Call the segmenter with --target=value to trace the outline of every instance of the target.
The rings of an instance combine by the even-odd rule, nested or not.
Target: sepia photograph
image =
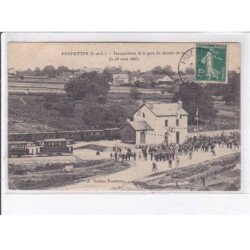
[[[216,248],[229,250],[244,249],[249,245],[247,225],[250,212],[250,142],[250,114],[249,110],[250,90],[250,34],[247,19],[250,9],[241,4],[227,4],[218,1],[197,5],[197,1],[126,1],[122,5],[113,0],[104,1],[94,0],[65,2],[39,1],[1,1],[0,29],[1,85],[1,125],[0,220],[1,249],[34,250],[34,246],[40,250],[50,248],[64,250],[71,248],[128,250],[132,248],[145,250],[160,249],[165,246],[171,249],[210,250]]]
[[[237,192],[241,190],[240,95],[241,76],[240,67],[241,58],[240,43],[203,43],[129,42],[8,42],[8,189],[8,190],[29,191],[112,191],[189,192],[197,191],[206,192]]]

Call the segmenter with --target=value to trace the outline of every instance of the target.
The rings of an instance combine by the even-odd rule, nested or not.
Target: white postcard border
[[[249,34],[245,33],[129,33],[116,33],[2,33],[2,142],[1,146],[2,154],[1,164],[2,172],[2,207],[3,213],[40,214],[63,214],[67,213],[80,214],[84,213],[91,214],[163,214],[167,213],[176,214],[199,214],[242,213],[247,213],[250,202],[249,159],[249,145],[250,132],[246,129],[250,126],[249,117],[247,110],[247,101],[250,97],[248,91],[250,90],[247,79],[250,79],[250,73],[247,69],[250,53],[248,44],[249,40]],[[189,193],[185,192],[177,193],[140,192],[99,192],[94,194],[87,192],[69,192],[65,193],[61,192],[56,193],[46,192],[18,192],[8,193],[7,186],[7,123],[8,119],[7,102],[7,42],[241,42],[241,136],[242,140],[241,145],[241,151],[242,183],[241,193],[234,194],[216,193]]]

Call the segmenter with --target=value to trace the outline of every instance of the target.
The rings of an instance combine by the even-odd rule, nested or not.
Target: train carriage
[[[40,154],[43,155],[41,154],[51,155],[55,154],[60,155],[64,153],[73,153],[73,147],[69,145],[67,145],[67,140],[63,138],[58,138],[60,139],[46,139],[42,141],[42,145],[40,148]]]
[[[81,132],[81,140],[86,141],[97,140],[101,140],[105,139],[105,135],[104,130],[86,130]]]
[[[88,130],[64,131],[42,132],[28,133],[10,133],[9,136],[9,141],[32,141],[36,143],[37,142],[42,141],[48,139],[55,139],[64,138],[68,140],[77,141],[86,141],[109,140],[120,139],[120,129],[118,128],[112,128],[108,129]]]
[[[113,128],[109,129],[105,129],[105,138],[108,140],[120,139],[120,128]]]
[[[30,141],[31,137],[31,134],[27,133],[10,133],[8,137],[9,139],[9,141]]]
[[[55,132],[37,132],[31,135],[33,136],[31,137],[32,141],[36,141],[48,139],[55,139],[56,137],[56,136]]]
[[[56,138],[64,138],[70,140],[77,141],[81,141],[81,131],[79,130],[75,131],[57,131],[56,134]]]
[[[29,155],[29,153],[28,142],[24,141],[9,141],[8,146],[8,155],[9,157],[14,156],[20,157],[24,155]]]

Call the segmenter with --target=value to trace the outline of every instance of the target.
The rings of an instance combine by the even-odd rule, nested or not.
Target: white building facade
[[[167,145],[173,143],[181,144],[186,140],[187,136],[187,130],[188,114],[182,107],[182,102],[180,101],[177,103],[145,103],[141,105],[137,111],[133,114],[132,121],[128,122],[130,127],[135,130],[135,138],[134,142],[138,145],[149,144],[157,144],[166,143]],[[124,128],[124,133],[129,133],[129,129]]]
[[[113,84],[116,85],[121,85],[128,84],[129,82],[129,78],[128,74],[122,73],[118,74],[113,74]]]

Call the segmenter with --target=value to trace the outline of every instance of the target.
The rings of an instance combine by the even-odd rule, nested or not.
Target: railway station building
[[[132,115],[131,119],[126,121],[126,122],[121,129],[121,140],[125,143],[130,143],[138,145],[167,143],[167,145],[171,143],[175,143],[180,144],[184,142],[187,137],[187,130],[188,114],[182,107],[182,101],[179,100],[177,103],[159,103],[149,102],[141,104],[134,114]]]

